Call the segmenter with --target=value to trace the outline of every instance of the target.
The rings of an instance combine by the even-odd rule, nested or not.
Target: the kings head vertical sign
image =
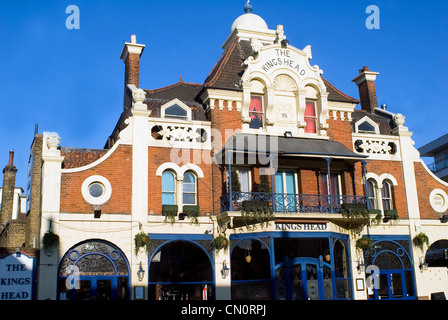
[[[35,258],[31,258],[24,254],[18,253],[12,253],[0,259],[0,300],[32,300],[33,298],[35,278]]]

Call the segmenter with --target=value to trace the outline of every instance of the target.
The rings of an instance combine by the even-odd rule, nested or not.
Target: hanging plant
[[[361,233],[364,227],[370,225],[370,211],[367,209],[365,204],[349,203],[344,203],[341,208],[341,212],[344,219],[347,225],[346,224],[347,229],[352,231],[357,234]]]
[[[356,241],[356,248],[357,248],[364,251],[368,251],[372,248],[373,242],[370,237],[364,236],[362,237]]]
[[[429,244],[429,240],[426,234],[422,232],[418,233],[413,239],[413,241],[414,245],[418,247],[423,251],[425,243],[427,245]]]
[[[260,200],[247,200],[243,202],[241,208],[242,216],[244,219],[246,226],[257,223],[268,225],[272,221],[276,218],[275,217],[271,208],[268,201]]]
[[[44,234],[42,242],[43,248],[46,250],[52,249],[54,247],[59,243],[59,236],[51,231],[51,229]]]
[[[149,236],[144,232],[142,231],[137,234],[136,234],[134,238],[135,250],[135,254],[137,255],[140,248],[145,248],[145,249],[148,254],[149,250],[149,246],[150,240]]]
[[[225,250],[226,252],[229,246],[229,240],[224,235],[220,235],[216,237],[215,237],[213,241],[213,246],[218,252],[223,249]]]

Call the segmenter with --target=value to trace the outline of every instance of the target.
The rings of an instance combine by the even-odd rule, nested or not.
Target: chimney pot
[[[131,36],[131,42],[132,44],[136,44],[137,43],[136,39],[136,35],[134,34],[132,35]]]
[[[14,150],[10,150],[9,154],[9,158],[8,165],[13,165],[14,155]]]

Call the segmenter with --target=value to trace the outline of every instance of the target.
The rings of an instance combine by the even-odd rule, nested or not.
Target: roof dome
[[[257,15],[252,13],[252,7],[249,2],[251,0],[248,0],[245,6],[244,5],[245,14],[242,15],[237,18],[233,23],[231,27],[231,34],[237,26],[241,26],[252,27],[263,29],[268,29],[268,27],[266,23],[261,17]]]

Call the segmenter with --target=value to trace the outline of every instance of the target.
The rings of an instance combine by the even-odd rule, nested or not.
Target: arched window
[[[168,170],[163,172],[162,177],[162,204],[168,205],[172,205],[176,204],[176,183],[175,174],[171,171]]]
[[[317,127],[316,122],[317,124],[316,109],[316,105],[315,101],[311,100],[306,100],[306,106],[304,116],[304,120],[306,124],[305,129],[305,133],[311,133],[315,134],[317,131]]]
[[[383,180],[382,197],[383,210],[392,210],[393,208],[392,203],[392,189],[391,184],[389,181],[385,180],[384,182]]]
[[[249,116],[250,120],[249,124],[249,128],[254,129],[262,129],[264,121],[264,90],[264,84],[257,80],[252,80],[251,83],[252,87],[251,88],[250,104],[249,109]]]
[[[376,191],[377,187],[375,182],[371,179],[368,179],[367,182],[367,195],[369,203],[369,208],[372,209],[378,209],[378,204],[376,195]]]
[[[196,203],[196,176],[191,172],[185,172],[183,178],[183,205],[195,205]]]

